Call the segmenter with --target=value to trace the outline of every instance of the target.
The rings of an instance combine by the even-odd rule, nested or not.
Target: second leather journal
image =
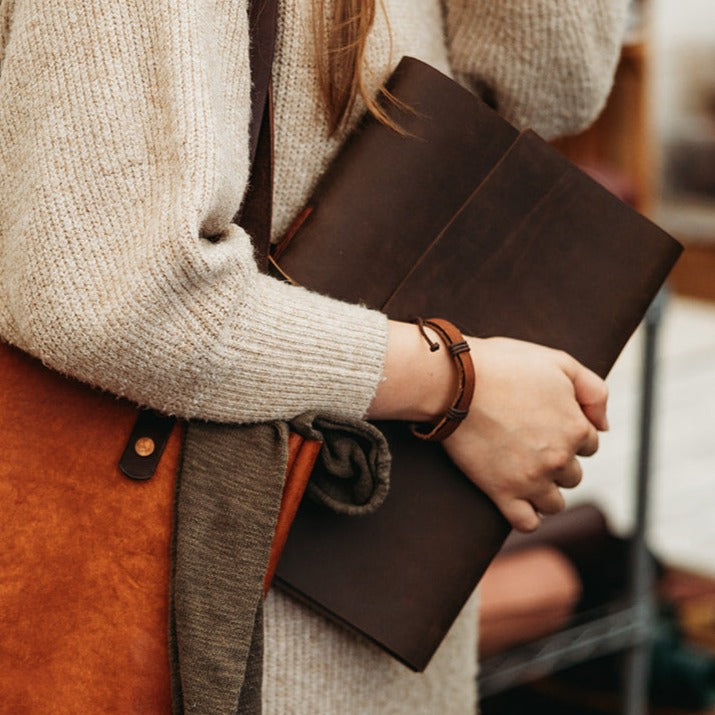
[[[382,105],[404,131],[402,135],[368,116],[350,136],[273,256],[279,271],[298,284],[336,298],[381,310],[394,320],[441,316],[453,322],[466,334],[484,337],[498,335],[528,340],[564,350],[605,377],[679,255],[682,247],[664,232],[604,189],[531,131],[519,132],[472,93],[422,62],[404,57],[387,85],[399,102]],[[392,451],[391,490],[383,506],[373,515],[355,518],[339,516],[305,500],[294,522],[276,574],[276,583],[323,613],[368,637],[414,670],[423,670],[509,532],[508,524],[489,499],[460,473],[438,444],[415,440],[405,424],[379,423]]]

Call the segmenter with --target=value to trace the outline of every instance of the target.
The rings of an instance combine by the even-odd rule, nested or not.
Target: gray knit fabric
[[[239,698],[238,715],[259,715],[262,711],[262,689],[263,655],[264,636],[263,627],[263,602],[259,599],[254,622],[254,629],[244,673],[244,677]]]
[[[254,647],[248,691],[243,695],[245,712],[251,712],[260,691],[261,634],[253,635],[257,614],[262,595],[262,585],[282,492],[287,456],[287,425],[280,423],[239,427],[196,422],[189,425],[185,441],[183,463],[177,492],[172,610],[173,697],[176,712],[222,715],[236,715],[251,643]]]
[[[389,487],[390,461],[389,447],[382,433],[373,425],[365,421],[346,418],[339,415],[306,413],[291,421],[292,429],[307,439],[320,440],[323,444],[318,459],[324,468],[312,475],[306,490],[307,497],[335,512],[355,516],[371,513],[383,503]]]
[[[263,650],[262,587],[284,481],[289,425],[283,422],[235,426],[192,421],[186,432],[181,470],[176,487],[170,630],[170,648],[172,671],[172,697],[175,713],[248,714],[260,712]],[[313,498],[332,509],[352,515],[374,511],[385,499],[389,483],[389,451],[383,435],[370,423],[334,415],[327,415],[303,414],[291,422],[292,429],[307,438],[323,441],[322,456],[326,469],[319,483],[312,485]]]

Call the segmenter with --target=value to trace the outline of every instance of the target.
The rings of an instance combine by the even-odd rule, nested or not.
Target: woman
[[[285,285],[257,273],[249,236],[230,221],[240,206],[248,180],[249,65],[246,0],[89,1],[1,0],[0,5],[0,336],[60,371],[143,404],[183,417],[237,423],[289,418],[306,411],[328,410],[356,418],[431,420],[444,412],[454,392],[454,369],[444,350],[432,354],[415,326],[387,321],[383,315]],[[580,129],[597,115],[609,90],[623,28],[626,0],[503,0],[335,0],[285,0],[280,5],[273,79],[275,102],[275,239],[286,228],[365,106],[402,55],[413,55],[477,88],[488,88],[506,118],[550,136]],[[598,430],[606,429],[606,389],[601,380],[564,354],[514,340],[469,338],[478,381],[468,418],[443,444],[450,456],[495,502],[516,529],[534,530],[540,517],[564,507],[559,488],[576,486],[582,475],[576,456],[595,452]],[[263,695],[265,712],[470,712],[474,709],[475,605],[468,606],[426,674],[416,676],[278,594],[266,601],[266,639]]]

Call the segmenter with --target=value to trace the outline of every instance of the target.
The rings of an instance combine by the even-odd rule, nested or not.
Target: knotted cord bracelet
[[[440,348],[439,344],[431,340],[424,330],[425,326],[430,328],[436,332],[442,340],[454,362],[458,373],[458,381],[456,393],[452,403],[443,416],[433,423],[425,427],[421,425],[412,425],[411,430],[414,435],[421,439],[431,441],[442,441],[452,434],[467,416],[474,392],[475,380],[475,374],[469,346],[459,329],[449,321],[439,318],[422,319],[418,318],[416,322],[420,331],[429,345],[432,353]]]

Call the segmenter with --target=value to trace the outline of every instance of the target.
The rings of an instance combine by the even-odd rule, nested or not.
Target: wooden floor
[[[671,296],[666,307],[659,340],[657,393],[649,520],[650,547],[665,561],[715,575],[715,302]],[[640,388],[642,335],[637,332],[622,354],[608,379],[610,389],[609,412],[611,431],[602,437],[600,453],[584,461],[585,481],[568,495],[568,502],[595,501],[605,511],[614,529],[620,532],[627,531],[632,521],[634,505],[634,479],[638,431],[637,408]]]

